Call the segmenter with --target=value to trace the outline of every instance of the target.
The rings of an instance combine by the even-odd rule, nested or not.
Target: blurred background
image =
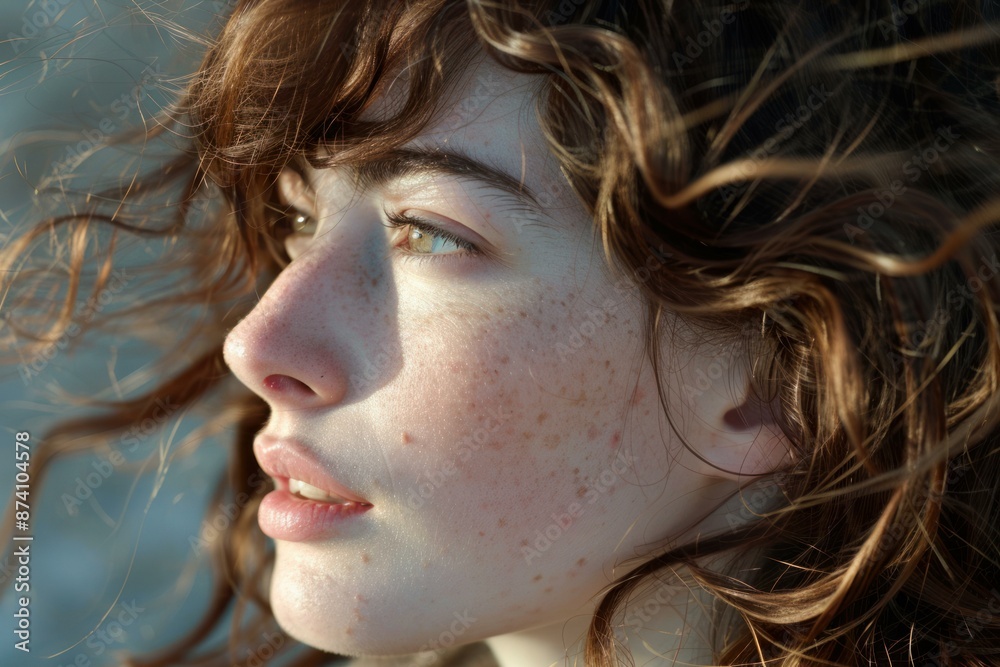
[[[169,644],[196,621],[209,593],[204,547],[213,532],[201,526],[210,491],[226,460],[225,446],[209,440],[195,457],[171,458],[197,421],[170,406],[169,397],[163,406],[167,430],[141,429],[126,461],[103,455],[66,457],[49,472],[41,488],[31,492],[30,653],[15,649],[15,626],[17,562],[0,559],[0,666],[63,665],[81,667],[117,664],[115,652],[155,649]],[[198,44],[183,34],[211,34],[229,8],[225,0],[3,0],[0,9],[0,244],[25,224],[40,218],[47,202],[32,194],[41,177],[74,165],[99,140],[119,131],[142,126],[196,66],[201,55]],[[73,412],[57,401],[60,392],[87,392],[92,380],[124,386],[143,373],[143,344],[110,335],[77,352],[55,349],[49,358],[26,359],[19,366],[0,370],[0,425],[5,443],[0,449],[0,492],[5,508],[11,499],[15,480],[14,433],[28,431],[36,443],[50,426]],[[107,174],[107,159],[87,162],[80,181]],[[128,304],[130,287],[126,279],[111,297],[110,307]],[[157,250],[137,243],[128,251],[140,259]]]

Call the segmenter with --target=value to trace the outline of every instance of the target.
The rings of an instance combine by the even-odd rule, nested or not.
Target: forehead
[[[405,147],[447,151],[464,155],[506,174],[514,181],[525,184],[552,218],[588,215],[559,169],[559,163],[550,152],[537,118],[538,100],[545,83],[544,76],[519,73],[506,69],[481,53],[473,58],[445,99],[438,106],[439,110],[432,121]],[[402,105],[410,91],[405,70],[394,78],[384,94],[375,99],[361,117],[368,119],[378,119],[393,113]]]

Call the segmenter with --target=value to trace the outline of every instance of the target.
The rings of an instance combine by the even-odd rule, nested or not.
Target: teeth
[[[320,489],[316,487],[296,479],[289,479],[289,491],[292,493],[304,498],[335,503],[343,503],[348,501],[337,496],[332,496]]]

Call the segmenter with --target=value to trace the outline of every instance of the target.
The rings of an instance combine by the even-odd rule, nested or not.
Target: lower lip
[[[258,512],[258,522],[262,531],[272,539],[299,542],[310,541],[335,537],[342,532],[347,524],[373,506],[354,502],[330,503],[306,499],[293,494],[286,489],[279,489],[269,493],[262,499]]]

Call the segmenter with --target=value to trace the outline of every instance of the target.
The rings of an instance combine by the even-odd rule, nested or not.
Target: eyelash
[[[448,240],[456,245],[461,250],[441,255],[418,253],[406,250],[401,250],[402,257],[407,261],[439,261],[449,256],[458,256],[462,257],[481,254],[480,250],[473,244],[423,219],[407,214],[402,214],[384,210],[386,221],[385,226],[395,229],[410,227],[426,234]]]
[[[406,250],[399,251],[405,261],[439,261],[448,256],[469,256],[482,254],[481,250],[475,245],[421,218],[406,214],[402,214],[384,210],[386,221],[383,226],[394,229],[413,228],[426,234],[447,240],[455,244],[460,250],[456,252],[437,254],[417,253]],[[285,236],[302,233],[294,228],[299,217],[305,218],[307,224],[316,222],[312,217],[292,209],[284,219],[284,226]]]

